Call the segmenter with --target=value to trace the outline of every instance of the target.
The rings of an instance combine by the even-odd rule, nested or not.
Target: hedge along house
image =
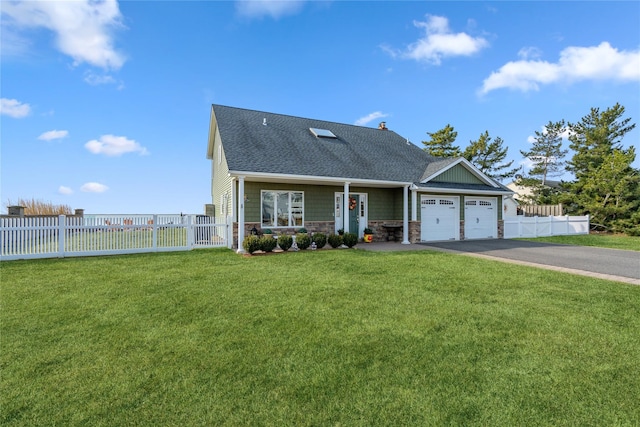
[[[234,248],[253,228],[291,234],[303,226],[310,232],[337,233],[340,229],[362,236],[365,228],[374,229],[374,240],[383,240],[391,236],[400,238],[404,244],[432,241],[483,238],[502,238],[502,198],[514,193],[488,177],[463,158],[435,158],[396,133],[387,129],[383,121],[378,128],[372,128],[217,105],[212,105],[207,155],[212,163],[212,200],[216,218],[231,218],[234,228]]]

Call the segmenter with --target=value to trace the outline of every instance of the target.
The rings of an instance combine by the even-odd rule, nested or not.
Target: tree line
[[[624,118],[625,108],[617,103],[604,111],[594,108],[578,122],[573,123],[562,120],[548,122],[542,130],[534,133],[533,142],[529,150],[520,150],[521,155],[529,160],[532,166],[529,171],[518,175],[517,184],[531,188],[532,193],[526,201],[533,204],[563,204],[570,215],[590,215],[592,226],[608,231],[640,236],[640,169],[632,167],[635,157],[635,147],[623,148],[623,137],[637,126],[628,118]],[[432,133],[426,132],[430,139],[423,142],[425,151],[436,157],[463,157],[488,176],[499,181],[516,176],[522,169],[513,165],[514,161],[505,161],[509,149],[500,137],[492,138],[487,130],[462,150],[455,142],[458,132],[448,123],[444,128]],[[548,186],[549,178],[560,176],[569,171],[575,177],[570,181],[562,181],[559,186]],[[569,150],[563,148],[563,139],[568,140],[573,156],[567,159]]]

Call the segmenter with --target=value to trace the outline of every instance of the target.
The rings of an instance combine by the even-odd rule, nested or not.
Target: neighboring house
[[[515,197],[503,197],[503,217],[513,217],[519,215],[519,205],[518,201],[513,198]]]
[[[212,105],[207,156],[212,162],[212,202],[217,218],[230,218],[234,225],[234,248],[253,229],[270,229],[275,233],[292,233],[303,226],[310,232],[336,233],[341,229],[362,236],[365,226],[374,229],[374,240],[383,240],[390,236],[399,237],[404,244],[431,241],[489,238],[503,238],[502,215],[503,197],[511,196],[513,192],[485,175],[464,158],[435,158],[396,133],[387,129],[383,122],[378,129],[218,105]]]
[[[515,180],[506,185],[506,187],[514,192],[514,198],[521,202],[526,203],[533,194],[533,188],[519,183],[521,176],[516,176]],[[546,180],[544,186],[549,188],[556,189],[560,189],[561,187],[562,181]]]

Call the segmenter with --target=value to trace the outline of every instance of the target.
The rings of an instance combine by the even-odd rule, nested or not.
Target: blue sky
[[[486,130],[492,138],[501,137],[515,165],[524,161],[518,150],[529,148],[531,136],[551,120],[578,121],[594,107],[603,110],[620,102],[634,123],[640,122],[640,1],[593,2],[255,1],[113,1],[17,2],[2,0],[1,80],[1,205],[19,198],[38,199],[85,209],[87,213],[202,213],[204,204],[210,202],[210,167],[206,152],[211,103],[374,127],[383,119],[389,128],[421,147],[428,134],[451,124],[458,133],[456,144],[464,148]],[[638,147],[640,130],[634,129],[623,142]]]

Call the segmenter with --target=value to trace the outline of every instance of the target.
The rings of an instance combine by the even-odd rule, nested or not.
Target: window
[[[289,227],[302,226],[304,221],[304,196],[303,192],[278,191],[261,191],[261,197],[262,227]]]

